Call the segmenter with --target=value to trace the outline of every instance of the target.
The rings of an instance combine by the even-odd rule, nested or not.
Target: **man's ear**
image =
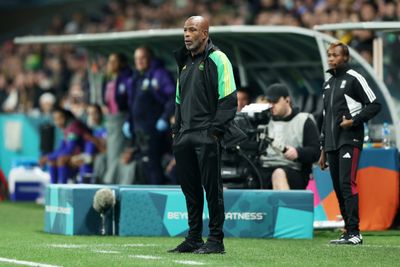
[[[204,40],[207,39],[208,35],[208,31],[206,30],[204,30],[203,33],[203,38]]]

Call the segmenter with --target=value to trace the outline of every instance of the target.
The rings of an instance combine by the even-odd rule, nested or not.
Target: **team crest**
[[[187,68],[186,64],[182,69],[182,71],[186,69]]]
[[[123,94],[124,92],[125,94],[126,89],[125,84],[121,83],[120,85],[119,83],[118,89],[119,93]]]
[[[158,90],[159,89],[158,80],[154,78],[151,80],[151,87],[156,90]]]
[[[150,84],[150,82],[148,78],[147,78],[143,80],[142,85],[142,89],[143,91],[147,90]]]
[[[199,66],[199,70],[202,71],[204,70],[204,62],[201,62]]]
[[[341,89],[345,88],[346,84],[346,80],[342,80],[342,82],[340,86]]]

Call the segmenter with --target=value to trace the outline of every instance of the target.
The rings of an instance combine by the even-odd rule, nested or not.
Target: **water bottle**
[[[387,122],[385,122],[383,123],[382,132],[382,144],[383,148],[387,149],[390,148],[391,144],[390,143],[390,130],[389,126]]]
[[[364,123],[364,142],[363,147],[367,147],[367,148],[372,146],[371,143],[371,137],[370,139],[368,124],[366,123]]]

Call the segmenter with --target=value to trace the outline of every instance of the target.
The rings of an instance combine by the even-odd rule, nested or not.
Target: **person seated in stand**
[[[317,127],[311,114],[307,113],[300,113],[297,108],[292,108],[292,100],[289,94],[288,88],[282,84],[273,84],[267,88],[265,97],[267,102],[271,105],[271,118],[267,126],[268,132],[268,137],[273,140],[268,146],[266,155],[261,156],[263,182],[266,189],[286,190],[293,189],[305,189],[308,183],[310,173],[312,164],[318,160],[320,152],[319,149],[319,133]]]
[[[80,153],[84,150],[85,137],[91,135],[90,129],[73,115],[70,111],[57,107],[53,112],[53,116],[54,124],[64,132],[64,138],[59,148],[48,154],[41,157],[39,164],[42,166],[48,163],[49,170],[51,179],[51,183],[67,183],[68,179],[73,177],[74,169],[71,164],[71,157]]]
[[[84,152],[71,158],[72,163],[80,168],[80,172],[78,182],[83,183],[89,183],[100,182],[99,179],[103,177],[106,171],[106,149],[107,133],[101,108],[98,104],[90,104],[87,108],[87,124],[92,131],[92,135],[85,135]]]

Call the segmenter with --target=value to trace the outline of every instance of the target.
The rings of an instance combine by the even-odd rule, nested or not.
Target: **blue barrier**
[[[248,190],[224,190],[225,202],[225,218],[224,231],[226,236],[237,237],[270,238],[305,238],[309,239],[313,237],[313,227],[314,213],[313,204],[313,192],[303,190],[291,191]],[[184,197],[180,189],[175,187],[136,186],[112,186],[112,190],[116,188],[118,199],[115,221],[118,236],[184,236],[187,231],[187,215]],[[46,195],[45,232],[72,235],[98,234],[100,216],[91,207],[95,191],[105,186],[93,185],[48,185]],[[208,211],[205,204],[204,216],[204,236],[208,235]]]
[[[12,165],[13,161],[17,160],[21,158],[39,159],[40,155],[40,143],[39,128],[40,124],[44,122],[48,122],[48,120],[40,117],[36,118],[27,116],[23,114],[2,114],[0,117],[0,166],[7,178]],[[6,125],[10,122],[16,122],[21,123],[21,147],[17,150],[13,150],[7,149],[6,144],[8,140],[5,135],[6,129]],[[61,131],[57,130],[56,134],[55,143],[57,143],[61,140],[62,136]]]

